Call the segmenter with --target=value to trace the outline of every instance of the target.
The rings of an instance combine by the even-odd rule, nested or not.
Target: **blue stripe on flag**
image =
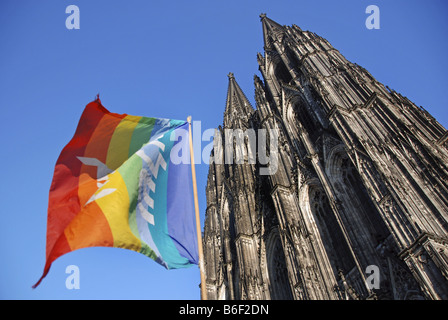
[[[189,173],[189,163],[175,164],[171,161],[170,154],[173,146],[181,147],[183,152],[188,152],[188,139],[187,122],[160,119],[156,122],[150,142],[141,149],[143,181],[140,185],[140,191],[139,202],[143,205],[137,205],[137,222],[141,239],[151,247],[158,257],[156,261],[169,269],[186,267],[198,263],[197,244],[192,197],[191,179]],[[175,142],[172,136],[172,130],[168,129],[183,124],[177,130],[182,138]],[[159,159],[160,154],[164,160]]]
[[[198,250],[196,229],[191,178],[190,157],[188,135],[188,122],[176,130],[176,140],[173,147],[180,151],[179,154],[173,155],[189,162],[174,164],[170,158],[168,177],[168,193],[167,208],[168,226],[169,234],[181,256],[186,258],[191,263],[198,264]]]

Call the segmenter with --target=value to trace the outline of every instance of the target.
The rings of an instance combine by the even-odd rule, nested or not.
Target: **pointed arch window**
[[[327,250],[327,253],[333,265],[335,274],[340,269],[347,271],[351,270],[354,266],[354,262],[345,239],[344,238],[339,225],[333,213],[326,195],[322,188],[314,185],[308,189],[309,209],[314,217],[321,234],[322,239]]]
[[[270,284],[270,295],[272,300],[289,300],[293,299],[293,298],[289,281],[283,247],[277,230],[273,230],[268,240],[267,247],[267,262],[268,272]]]
[[[277,79],[281,80],[285,83],[290,84],[290,83],[292,80],[291,74],[290,73],[283,62],[284,61],[279,61],[276,66],[274,72],[274,73],[277,78]]]

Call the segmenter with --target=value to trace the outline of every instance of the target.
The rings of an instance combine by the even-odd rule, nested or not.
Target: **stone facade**
[[[207,292],[210,299],[448,299],[448,131],[425,110],[377,81],[362,67],[348,61],[322,37],[295,26],[282,26],[262,14],[261,18],[264,40],[264,55],[258,53],[258,65],[264,81],[254,76],[256,109],[252,107],[231,73],[230,75],[223,126],[218,128],[212,158],[225,158],[231,148],[244,159],[243,163],[210,163],[207,187],[207,205],[203,242]],[[272,175],[260,175],[259,170],[270,165],[247,160],[259,157],[260,150],[249,147],[247,135],[236,144],[235,137],[224,134],[227,129],[241,129],[242,134],[254,129],[276,130],[278,169]]]

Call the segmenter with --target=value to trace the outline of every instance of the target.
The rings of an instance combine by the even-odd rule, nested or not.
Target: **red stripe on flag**
[[[55,242],[50,255],[47,257],[46,262],[43,273],[41,277],[37,282],[36,284],[32,286],[33,289],[37,287],[43,279],[48,273],[50,269],[52,262],[62,255],[71,251],[71,250],[67,241],[65,234],[61,234],[59,238]]]
[[[48,208],[47,225],[46,264],[44,268],[44,273],[39,281],[34,287],[36,287],[47,273],[52,262],[57,256],[69,252],[70,248],[64,234],[64,230],[70,222],[80,210],[80,206],[78,194],[78,187],[82,164],[75,156],[82,156],[89,141],[95,129],[105,114],[110,113],[101,105],[101,101],[98,99],[87,105],[80,119],[78,126],[74,135],[70,142],[64,147],[56,163],[52,183],[50,188]]]

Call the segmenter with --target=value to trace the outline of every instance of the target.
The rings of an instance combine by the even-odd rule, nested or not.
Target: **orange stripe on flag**
[[[100,208],[94,201],[87,206],[75,217],[64,231],[65,236],[69,244],[72,251],[82,248],[99,246],[100,247],[113,247],[114,241],[108,222]]]

